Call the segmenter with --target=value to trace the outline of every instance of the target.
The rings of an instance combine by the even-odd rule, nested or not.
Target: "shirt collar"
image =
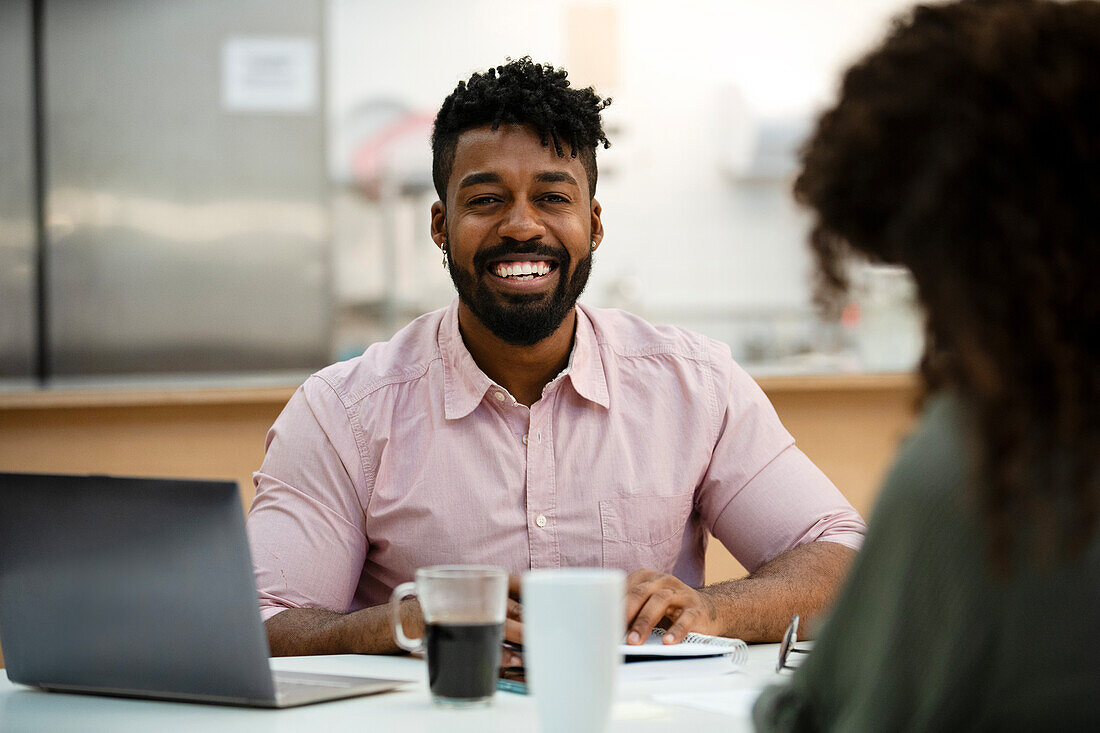
[[[582,397],[607,409],[609,405],[609,397],[604,366],[594,326],[586,309],[578,304],[575,308],[577,317],[574,346],[568,375],[577,393]]]
[[[458,322],[458,299],[455,298],[445,312],[439,329],[438,342],[443,365],[444,397],[444,415],[447,420],[459,419],[471,413],[480,403],[487,391],[493,386],[493,382],[480,369],[469,353],[462,339]]]
[[[483,400],[486,392],[496,385],[479,368],[462,341],[458,323],[458,299],[456,298],[444,313],[438,336],[438,343],[443,365],[444,397],[444,415],[447,420],[461,419],[471,413]],[[576,306],[577,319],[574,346],[566,373],[579,396],[606,408],[610,405],[604,369],[595,331],[589,317],[580,306]]]

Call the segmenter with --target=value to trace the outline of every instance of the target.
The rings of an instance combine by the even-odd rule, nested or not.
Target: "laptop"
[[[9,680],[48,690],[272,708],[282,708],[391,690],[405,683],[397,680],[271,671],[266,633],[259,612],[236,482],[0,473],[0,641]]]

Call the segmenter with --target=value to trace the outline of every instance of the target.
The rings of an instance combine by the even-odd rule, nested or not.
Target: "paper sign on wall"
[[[316,107],[318,92],[318,66],[316,45],[313,39],[285,37],[232,37],[222,43],[222,103],[225,110],[240,112],[310,112]]]

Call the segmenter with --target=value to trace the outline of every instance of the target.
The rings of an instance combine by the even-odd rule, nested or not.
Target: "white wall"
[[[831,99],[841,70],[886,31],[888,18],[908,4],[893,0],[688,0],[675,4],[650,0],[620,0],[598,5],[615,7],[618,23],[606,30],[607,48],[618,49],[617,69],[597,92],[615,97],[604,118],[614,147],[598,153],[601,175],[597,196],[604,208],[605,236],[585,301],[598,305],[626,305],[661,319],[662,312],[674,320],[686,313],[805,311],[809,300],[804,239],[806,220],[789,199],[789,180],[736,180],[730,171],[744,166],[758,128],[775,121],[809,125],[813,114]],[[432,115],[460,78],[522,54],[567,67],[583,53],[598,56],[606,49],[571,46],[569,12],[585,5],[558,0],[448,3],[411,0],[389,4],[378,0],[333,0],[329,17],[329,108],[336,123],[363,99],[392,97]],[[430,272],[421,272],[429,299],[448,298],[445,279],[428,235],[426,209],[409,234]],[[345,283],[354,283],[354,273],[343,273]]]

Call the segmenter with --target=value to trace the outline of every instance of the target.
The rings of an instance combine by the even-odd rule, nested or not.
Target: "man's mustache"
[[[537,241],[526,242],[504,239],[498,244],[476,253],[473,260],[475,268],[480,271],[484,269],[490,260],[505,258],[512,255],[543,257],[556,260],[561,268],[566,269],[570,261],[569,252],[563,247],[556,247]]]

